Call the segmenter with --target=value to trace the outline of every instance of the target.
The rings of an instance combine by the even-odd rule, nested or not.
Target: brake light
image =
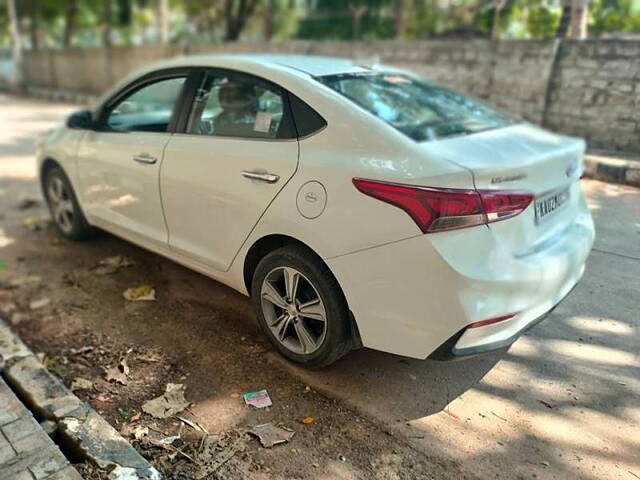
[[[484,320],[475,322],[468,325],[467,328],[476,328],[493,324],[508,320],[514,317],[518,313],[511,313],[511,314]]]
[[[485,224],[513,217],[526,209],[533,199],[533,194],[525,192],[464,189],[455,189],[437,188],[408,185],[354,178],[354,186],[362,193],[400,208],[410,215],[423,233],[429,233],[456,229]]]

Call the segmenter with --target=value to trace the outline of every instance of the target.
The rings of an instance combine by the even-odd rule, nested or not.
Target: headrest
[[[255,93],[255,89],[252,84],[235,81],[227,81],[220,86],[218,92],[218,98],[220,106],[225,110],[245,110],[254,109],[257,101]]]

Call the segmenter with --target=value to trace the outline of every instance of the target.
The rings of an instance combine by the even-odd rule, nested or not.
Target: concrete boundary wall
[[[267,52],[344,56],[359,59],[378,58],[380,62],[413,70],[432,80],[481,98],[496,106],[557,131],[586,138],[592,148],[640,153],[640,41],[607,40],[557,41],[426,40],[411,42],[317,42],[293,41],[282,43],[249,43],[168,45],[58,50],[27,52],[24,59],[24,78],[27,89],[99,94],[131,71],[157,60],[183,54]]]

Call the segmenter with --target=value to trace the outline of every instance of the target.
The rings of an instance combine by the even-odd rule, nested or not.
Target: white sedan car
[[[40,141],[37,154],[43,191],[60,232],[69,239],[87,238],[96,226],[211,277],[251,297],[259,323],[274,347],[285,357],[310,367],[328,366],[353,348],[362,346],[416,358],[452,358],[506,347],[556,306],[580,279],[594,238],[594,226],[579,185],[585,143],[579,139],[557,135],[507,115],[453,91],[391,67],[359,65],[349,60],[322,57],[245,55],[184,57],[158,63],[126,79],[104,96],[94,110],[78,112]]]

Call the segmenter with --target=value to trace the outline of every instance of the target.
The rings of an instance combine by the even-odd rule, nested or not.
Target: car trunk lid
[[[554,235],[560,235],[571,223],[578,208],[580,192],[578,180],[582,172],[582,161],[585,145],[583,140],[554,134],[530,124],[523,123],[503,128],[421,144],[423,148],[469,170],[473,174],[475,188],[479,190],[517,190],[532,192],[535,200],[522,214],[506,220],[489,224],[501,242],[508,243],[515,255],[524,255],[546,242]]]

